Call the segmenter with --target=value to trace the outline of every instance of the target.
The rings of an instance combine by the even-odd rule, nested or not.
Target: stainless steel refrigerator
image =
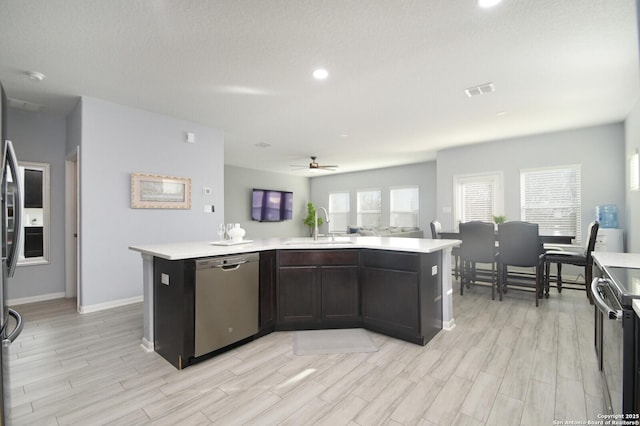
[[[8,284],[9,280],[14,274],[18,258],[21,234],[22,200],[22,188],[17,159],[11,141],[7,140],[6,130],[7,126],[7,101],[4,89],[0,83],[1,104],[0,109],[0,139],[1,143],[0,152],[2,156],[0,160],[0,171],[1,181],[0,190],[1,206],[0,210],[1,220],[0,230],[2,242],[1,264],[0,303],[2,310],[0,317],[0,355],[1,359],[0,378],[0,426],[11,424],[9,370],[9,347],[22,331],[23,322],[19,313],[7,306],[6,301]]]

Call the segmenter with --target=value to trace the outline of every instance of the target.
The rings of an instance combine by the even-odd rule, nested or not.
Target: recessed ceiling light
[[[271,144],[264,142],[260,142],[253,145],[260,148],[268,148],[272,146]]]
[[[477,2],[478,6],[484,8],[488,8],[493,7],[500,3],[503,0],[478,0]]]
[[[327,70],[325,69],[317,69],[313,71],[313,77],[318,80],[323,80],[327,78],[329,74]]]
[[[506,111],[500,111],[496,113],[496,116],[501,117],[506,115],[509,113]]]

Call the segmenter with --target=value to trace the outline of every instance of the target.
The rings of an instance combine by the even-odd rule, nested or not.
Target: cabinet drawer
[[[393,251],[369,250],[364,250],[362,256],[362,267],[371,267],[390,270],[417,272],[420,270],[420,255],[413,253],[408,253]]]
[[[359,254],[357,250],[282,250],[279,254],[279,266],[311,266],[315,265],[319,266],[334,265],[358,265]]]

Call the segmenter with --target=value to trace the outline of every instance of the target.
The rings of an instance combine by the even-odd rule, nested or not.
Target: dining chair
[[[459,271],[460,247],[453,247],[452,250],[453,264],[453,268],[452,268],[455,279],[459,279]],[[430,224],[432,239],[441,239],[442,226],[440,222],[434,219]]]
[[[599,227],[599,221],[594,221],[589,224],[588,231],[588,238],[583,246],[578,245],[565,247],[561,250],[551,250],[546,252],[545,257],[545,278],[544,282],[545,290],[545,296],[548,297],[549,289],[550,263],[557,263],[557,286],[558,292],[562,292],[562,279],[561,272],[562,264],[569,264],[584,267],[585,287],[585,292],[591,303],[591,295],[589,288],[592,278],[592,270],[593,262],[592,253],[594,249]]]
[[[544,261],[545,256],[542,244],[539,235],[539,228],[538,224],[520,221],[512,221],[498,224],[498,242],[499,246],[498,267],[499,280],[498,285],[499,300],[502,301],[503,295],[506,291],[508,280],[508,266],[523,267],[535,267],[535,295],[536,307],[539,307],[539,299],[542,295],[542,288]],[[521,281],[517,284],[522,285]]]
[[[496,264],[497,258],[497,253],[495,243],[495,232],[493,223],[477,221],[470,221],[472,222],[460,223],[459,227],[462,243],[460,251],[461,263],[461,268],[460,293],[462,296],[465,285],[469,287],[471,283],[476,281],[479,275],[476,269],[476,263],[491,263],[491,272],[490,281],[492,289],[492,300],[495,300],[495,292],[497,284]]]

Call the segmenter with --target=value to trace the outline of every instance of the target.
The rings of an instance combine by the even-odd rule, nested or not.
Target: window
[[[406,187],[402,188],[390,189],[390,226],[403,227],[419,227],[419,191],[418,187]]]
[[[329,232],[346,232],[349,223],[350,207],[350,194],[347,192],[343,192],[339,193],[329,193]]]
[[[357,191],[357,226],[362,227],[374,227],[379,226],[381,214],[381,190],[369,190],[365,191]]]
[[[462,175],[454,177],[454,187],[455,195],[454,200],[455,206],[456,224],[475,220],[493,222],[493,215],[503,215],[503,206],[502,173],[498,172],[488,174]]]
[[[521,170],[520,175],[521,205],[521,220],[538,223],[540,234],[554,234],[575,235],[576,241],[581,242],[581,176],[579,164],[549,168]]]

